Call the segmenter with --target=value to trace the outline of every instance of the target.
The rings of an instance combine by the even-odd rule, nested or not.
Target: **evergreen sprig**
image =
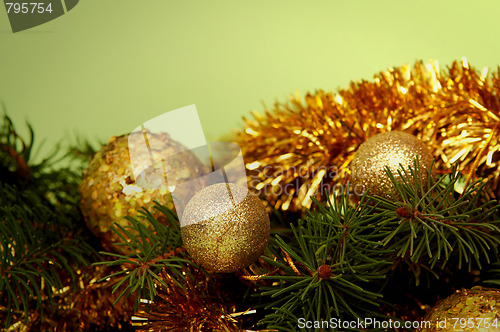
[[[33,128],[28,123],[29,139],[24,138],[19,135],[12,121],[8,115],[4,114],[0,127],[0,182],[12,185],[20,192],[27,192],[39,197],[40,203],[51,208],[59,215],[65,218],[57,218],[64,226],[76,229],[81,229],[83,225],[83,220],[78,208],[79,197],[78,185],[81,179],[81,174],[69,167],[55,167],[59,160],[67,158],[68,154],[61,153],[61,146],[55,146],[53,152],[38,162],[32,160],[35,153],[34,143],[35,137]],[[78,150],[77,145],[71,150]]]
[[[123,240],[115,245],[125,247],[130,254],[126,255],[106,252],[101,252],[102,255],[108,256],[115,259],[93,263],[97,265],[122,266],[121,270],[105,277],[101,281],[112,277],[117,281],[113,288],[113,292],[117,291],[122,285],[126,285],[116,299],[115,304],[124,296],[129,296],[133,294],[136,296],[135,308],[136,310],[141,300],[153,300],[157,293],[157,285],[168,288],[160,274],[170,276],[180,287],[182,282],[186,277],[186,265],[195,265],[190,260],[183,258],[185,256],[180,233],[180,226],[176,215],[167,208],[155,201],[153,208],[161,212],[165,217],[166,223],[161,223],[151,212],[144,208],[140,209],[137,217],[126,216],[132,225],[124,227],[118,224],[111,229]]]
[[[51,307],[54,303],[52,295],[67,286],[74,286],[76,271],[95,257],[95,250],[87,243],[88,239],[78,207],[79,196],[78,191],[79,175],[68,168],[55,169],[53,165],[59,149],[55,148],[53,153],[40,162],[33,162],[34,134],[32,127],[28,124],[29,138],[25,139],[19,135],[10,118],[5,114],[0,126],[0,318],[4,320],[7,328],[14,318],[27,320],[30,312],[35,311],[43,312],[43,307]]]
[[[11,120],[5,113],[0,128],[0,177],[5,180],[7,179],[14,180],[26,180],[30,178],[32,170],[28,165],[33,149],[34,133],[33,129],[28,123],[29,139],[27,140],[23,139],[17,132]]]
[[[400,167],[399,174],[401,180],[397,180],[387,167],[386,172],[395,187],[396,193],[391,200],[366,194],[356,203],[350,199],[348,190],[325,204],[315,203],[317,208],[296,225],[291,224],[293,236],[286,239],[276,235],[262,259],[279,273],[260,277],[265,283],[260,288],[260,296],[264,298],[264,309],[269,313],[259,322],[268,328],[295,332],[299,318],[309,321],[328,321],[332,318],[374,317],[381,314],[377,312],[377,306],[383,303],[387,285],[397,281],[396,268],[404,261],[412,271],[417,285],[424,269],[439,278],[439,269],[461,270],[466,263],[469,272],[474,266],[480,269],[497,257],[497,248],[500,243],[499,205],[486,194],[484,183],[477,181],[465,187],[460,195],[456,190],[462,177],[454,168],[450,173],[436,178],[431,171],[422,172],[417,159],[412,167]]]
[[[41,203],[37,196],[28,193],[20,194],[14,187],[0,183],[0,293],[1,303],[5,308],[6,318],[5,325],[9,326],[16,311],[20,311],[24,319],[28,319],[28,313],[31,309],[40,310],[43,301],[51,302],[53,293],[68,285],[64,276],[69,276],[71,280],[75,280],[75,269],[88,263],[89,252],[94,250],[84,242],[74,238],[66,237],[59,226],[58,219],[62,217]]]
[[[389,250],[383,248],[379,241],[380,237],[372,222],[373,206],[368,205],[365,196],[356,207],[349,204],[349,188],[343,194],[323,204],[315,202],[319,208],[309,214],[307,218],[299,221],[296,226],[292,224],[293,238],[286,240],[277,235],[276,242],[279,251],[267,250],[267,254],[261,258],[275,268],[280,269],[278,274],[261,277],[266,283],[259,288],[260,296],[265,298],[264,310],[271,311],[259,322],[268,328],[283,331],[296,331],[299,317],[311,321],[329,320],[333,318],[360,317],[368,314],[377,315],[376,309],[382,296],[374,285],[381,284],[380,280],[384,279],[391,262],[384,259]]]
[[[485,184],[478,180],[464,189],[461,195],[456,192],[461,176],[455,169],[436,179],[432,175],[431,170],[421,172],[417,159],[412,167],[398,169],[398,173],[402,181],[398,182],[387,167],[386,171],[397,192],[391,200],[375,196],[369,198],[377,204],[373,218],[380,233],[384,234],[383,245],[395,252],[395,262],[405,262],[412,270],[418,284],[423,269],[437,276],[435,268],[444,269],[450,260],[456,261],[460,270],[465,262],[470,271],[474,262],[479,269],[484,262],[488,263],[497,257],[497,248],[500,243],[500,221],[498,217],[499,204],[487,196],[484,189]]]

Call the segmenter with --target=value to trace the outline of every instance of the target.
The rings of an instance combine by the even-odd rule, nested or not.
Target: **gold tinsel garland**
[[[186,275],[186,280],[179,282],[164,271],[160,275],[163,284],[158,287],[158,294],[153,301],[142,303],[139,310],[132,319],[138,331],[218,331],[231,332],[241,331],[235,318],[244,314],[235,312],[236,308],[235,301],[230,299],[235,295],[230,293],[228,285],[222,280],[223,276],[215,274],[211,277],[192,265],[181,272]]]
[[[245,119],[245,129],[236,135],[236,141],[241,146],[249,176],[249,185],[268,199],[270,203],[281,210],[302,211],[311,206],[310,195],[322,200],[326,189],[330,193],[342,189],[349,178],[349,165],[358,146],[368,138],[378,133],[394,130],[404,131],[415,135],[428,145],[436,160],[435,169],[446,172],[455,163],[468,181],[481,177],[485,178],[493,194],[500,198],[499,172],[498,164],[499,160],[500,88],[498,70],[490,75],[487,68],[479,72],[468,64],[465,58],[459,62],[455,61],[447,70],[439,70],[437,62],[424,63],[420,61],[413,66],[396,67],[375,75],[372,81],[351,82],[349,88],[331,92],[319,91],[307,94],[304,101],[297,95],[292,97],[287,104],[276,103],[273,110],[266,110],[265,114],[253,113],[254,119]]]

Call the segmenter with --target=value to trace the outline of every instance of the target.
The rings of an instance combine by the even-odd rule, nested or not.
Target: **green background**
[[[34,127],[39,139],[47,137],[46,150],[58,141],[71,139],[78,135],[97,141],[107,141],[111,136],[126,133],[145,121],[167,111],[191,104],[196,104],[208,140],[216,140],[222,135],[242,127],[241,117],[253,110],[263,110],[262,102],[271,107],[275,100],[285,102],[295,90],[303,94],[317,89],[332,90],[347,86],[351,80],[371,79],[375,73],[393,66],[412,64],[417,60],[437,59],[441,68],[465,56],[477,69],[487,66],[495,70],[500,63],[500,1],[283,1],[252,1],[84,0],[68,13],[46,24],[18,33],[12,33],[4,9],[0,7],[0,99],[19,128],[27,119]]]

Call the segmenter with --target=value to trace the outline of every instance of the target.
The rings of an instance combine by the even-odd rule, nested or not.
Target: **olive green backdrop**
[[[241,127],[241,117],[253,110],[263,110],[262,102],[270,106],[275,100],[286,101],[290,93],[313,91],[317,89],[333,90],[347,86],[351,80],[369,79],[377,72],[392,66],[411,64],[416,60],[437,59],[442,67],[465,56],[473,66],[496,69],[500,62],[500,1],[297,1],[195,1],[83,0],[71,11],[55,20],[32,29],[17,33],[11,32],[4,7],[0,7],[0,99],[19,126],[27,119],[34,127],[39,139],[47,137],[47,148],[60,140],[80,135],[95,141],[107,141],[111,136],[126,133],[144,121],[170,110],[196,103],[208,140],[215,140],[224,134]]]

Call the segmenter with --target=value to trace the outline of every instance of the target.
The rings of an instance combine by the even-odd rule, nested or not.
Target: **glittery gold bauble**
[[[144,134],[140,132],[128,136],[112,137],[107,145],[103,146],[93,157],[88,167],[83,173],[83,179],[79,188],[81,195],[81,209],[90,230],[100,239],[103,246],[106,250],[124,252],[126,247],[117,247],[112,244],[122,240],[109,228],[116,222],[122,226],[130,226],[130,222],[124,217],[137,215],[137,210],[143,207],[148,207],[155,200],[173,210],[174,206],[171,194],[165,186],[160,189],[153,183],[148,182],[159,180],[159,177],[151,176],[143,178],[140,184],[135,182],[130,159],[129,148],[134,152],[135,166],[146,170],[142,174],[163,173],[155,167],[148,166],[151,159],[150,150],[156,161],[160,156],[170,155],[186,150],[181,144],[173,140],[165,133],[156,134],[148,133],[150,152],[140,144]],[[171,176],[168,180],[169,188],[177,181],[182,181],[202,174],[203,166],[195,155],[185,153],[182,160],[175,167],[176,171],[169,172]],[[156,213],[158,218],[162,216],[155,210],[149,209],[152,213]],[[141,181],[141,176],[136,180]]]
[[[267,245],[270,233],[270,223],[268,215],[262,202],[258,197],[252,194],[245,188],[235,184],[219,183],[207,187],[196,194],[187,205],[182,218],[181,227],[182,238],[186,249],[195,262],[212,272],[235,272],[250,265],[258,259]]]
[[[422,321],[431,326],[423,326],[417,331],[424,332],[452,331],[489,332],[496,332],[500,331],[500,290],[491,288],[485,288],[477,286],[467,290],[459,291],[439,302],[427,313]]]
[[[397,181],[401,182],[401,178],[398,172],[402,167],[407,171],[409,167],[414,168],[415,159],[418,158],[420,167],[422,174],[426,174],[432,162],[432,156],[425,144],[412,135],[404,132],[396,131],[390,131],[373,136],[361,145],[356,152],[350,166],[352,172],[352,176],[351,180],[353,188],[355,194],[360,195],[367,190],[370,195],[375,195],[390,199],[396,194],[394,186],[385,170],[386,165],[389,168]]]

